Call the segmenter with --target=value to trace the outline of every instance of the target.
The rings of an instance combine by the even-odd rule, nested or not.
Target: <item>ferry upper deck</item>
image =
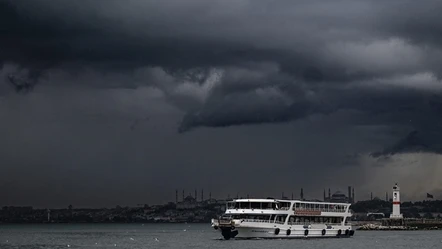
[[[232,201],[227,202],[226,213],[238,213],[239,210],[242,213],[253,213],[257,212],[264,213],[274,213],[287,212],[291,210],[299,214],[322,215],[327,215],[327,213],[336,215],[337,214],[341,214],[342,216],[346,216],[350,214],[349,208],[351,204],[347,203],[319,202],[310,201],[292,200],[268,199],[237,199]]]

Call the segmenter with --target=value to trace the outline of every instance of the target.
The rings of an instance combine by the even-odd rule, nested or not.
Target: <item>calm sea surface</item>
[[[391,248],[417,248],[421,249],[436,248],[442,248],[442,231],[391,231],[386,232],[364,231],[356,231],[354,238],[330,239],[269,240],[220,240],[221,236],[218,232],[210,228],[210,224],[114,224],[88,224],[84,225],[72,224],[52,224],[48,225],[0,225],[0,249],[25,248],[94,248],[98,249],[109,248],[213,248],[238,248],[242,249],[267,248],[289,249],[299,248],[338,249]]]

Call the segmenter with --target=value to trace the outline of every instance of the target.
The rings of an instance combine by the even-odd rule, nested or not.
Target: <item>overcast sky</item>
[[[217,198],[231,196],[280,197],[282,192],[298,197],[301,186],[307,198],[321,198],[324,187],[345,192],[348,185],[354,186],[357,200],[368,199],[371,191],[381,198],[398,181],[405,200],[423,200],[427,192],[442,198],[442,71],[442,1],[391,0],[385,1],[363,0],[320,1],[264,0],[80,0],[0,0],[0,195],[0,205],[32,205],[38,207],[95,207],[162,203],[175,200],[175,188],[193,194],[196,188]]]

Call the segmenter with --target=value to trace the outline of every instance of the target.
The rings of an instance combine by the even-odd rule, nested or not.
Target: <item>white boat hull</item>
[[[310,225],[306,227],[302,225],[277,225],[269,223],[253,224],[242,223],[232,226],[223,226],[219,227],[215,225],[214,228],[219,231],[224,238],[231,239],[280,239],[313,238],[339,238],[352,236],[354,233],[351,226],[327,226],[323,224]]]

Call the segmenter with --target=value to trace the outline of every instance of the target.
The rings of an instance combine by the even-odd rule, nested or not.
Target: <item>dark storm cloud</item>
[[[441,84],[438,78],[442,59],[437,30],[442,23],[437,11],[441,4],[437,2],[395,1],[278,1],[204,1],[200,0],[180,1],[106,1],[94,0],[77,2],[69,1],[15,1],[1,0],[1,60],[5,63],[14,63],[30,70],[45,71],[57,70],[67,72],[62,82],[91,85],[99,83],[103,86],[126,88],[148,85],[161,89],[168,101],[186,113],[179,126],[180,133],[198,127],[224,127],[244,124],[286,122],[302,119],[315,114],[327,115],[340,110],[353,110],[356,114],[348,116],[348,122],[399,127],[405,126],[411,130],[436,131],[440,124],[440,111],[427,101],[440,98]],[[119,81],[84,80],[77,82],[66,80],[77,65],[104,74],[113,75],[119,70],[123,75]],[[438,140],[430,140],[427,150],[436,151]],[[57,84],[49,79],[47,84]]]

